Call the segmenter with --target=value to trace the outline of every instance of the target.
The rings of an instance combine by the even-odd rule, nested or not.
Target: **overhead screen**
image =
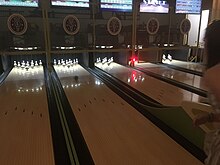
[[[80,7],[89,8],[89,0],[51,0],[52,7],[53,6],[59,6],[74,7]]]
[[[127,12],[131,12],[132,10],[132,0],[101,0],[101,9],[112,11],[118,11]]]
[[[0,6],[12,6],[27,7],[38,7],[38,0],[0,0]]]
[[[169,5],[167,1],[168,0],[142,0],[142,2],[140,4],[140,12],[153,13],[169,13]]]
[[[201,10],[201,8],[202,0],[176,0],[176,8],[175,12],[177,13],[192,14],[200,14]]]

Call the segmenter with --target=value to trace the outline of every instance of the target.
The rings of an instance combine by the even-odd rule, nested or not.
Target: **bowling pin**
[[[14,63],[14,67],[17,67],[17,64],[15,60]]]
[[[19,61],[17,64],[18,68],[19,67],[21,66]]]
[[[58,64],[57,63],[56,59],[54,59],[54,65]]]
[[[172,57],[169,53],[168,55],[168,59],[171,63],[172,59]]]

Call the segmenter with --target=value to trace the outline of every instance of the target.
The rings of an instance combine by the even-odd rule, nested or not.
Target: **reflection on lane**
[[[161,165],[165,162],[170,165],[174,165],[179,164],[179,165],[192,164],[196,165],[201,163],[184,149],[171,139],[142,115],[121,98],[113,92],[106,86],[82,68],[79,67],[77,71],[69,74],[67,70],[66,72],[57,69],[64,66],[55,66],[56,71],[64,88],[65,92],[70,103],[71,107],[79,125],[89,149],[94,161],[96,165],[125,164],[149,164],[147,163]],[[76,88],[70,88],[71,84],[75,85],[76,83],[80,83],[80,86]],[[172,155],[172,159],[170,159],[170,155]],[[75,79],[76,75],[79,78]]]
[[[202,77],[192,74],[184,72],[169,68],[170,67],[164,66],[160,66],[155,64],[149,63],[137,63],[136,66],[144,69],[145,70],[150,71],[152,72],[163,76],[174,80],[185,84],[190,85],[197,88],[202,89],[207,91],[207,88],[204,83]]]
[[[54,65],[55,70],[59,77],[62,81],[62,87],[65,89],[71,89],[78,88],[82,86],[91,85],[95,85],[99,86],[105,84],[99,80],[99,79],[91,77],[90,77],[88,82],[88,79],[89,73],[83,69],[82,68],[79,64],[75,64],[71,66],[63,65]],[[68,78],[67,80],[64,78]],[[95,79],[95,81],[92,80]],[[80,72],[80,76],[79,74]]]
[[[195,71],[202,72],[202,74],[205,70],[207,68],[203,65],[199,63],[187,62],[176,60],[172,60],[172,62],[167,62],[168,64],[184,68]]]
[[[7,78],[2,85],[4,87],[1,89],[5,91],[3,92],[8,92],[15,93],[13,92],[22,93],[27,93],[31,92],[33,94],[38,94],[41,92],[42,92],[44,85],[44,76],[43,67],[41,66],[35,66],[35,67],[27,69],[26,69],[19,67],[14,67],[10,73]],[[8,85],[12,86],[9,88],[7,88]]]
[[[41,66],[26,69],[21,67],[15,66],[9,74],[6,79],[0,87],[0,133],[1,137],[0,146],[0,164],[18,164],[25,165],[23,164],[40,165],[51,165],[55,164],[54,157],[52,139],[48,108],[45,85],[44,84],[44,76],[43,67]]]
[[[148,96],[164,105],[172,105],[177,106],[181,105],[181,104],[183,100],[187,101],[200,102],[200,100],[206,100],[205,98],[201,97],[198,95],[187,91],[170,84],[161,81],[147,75],[139,71],[134,70],[130,68],[125,67],[116,63],[111,63],[111,65],[109,66],[105,64],[97,63],[96,62],[96,66],[111,74],[117,78],[130,85],[134,88],[138,90]]]

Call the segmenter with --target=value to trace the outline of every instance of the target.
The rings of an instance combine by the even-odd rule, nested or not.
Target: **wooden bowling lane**
[[[0,164],[3,165],[51,165],[55,164],[54,159],[53,153],[53,149],[50,125],[48,107],[46,94],[46,90],[44,84],[44,75],[42,67],[38,67],[35,72],[36,74],[29,73],[25,73],[29,71],[25,71],[23,74],[18,74],[17,70],[14,68],[4,82],[0,88],[0,146]]]
[[[167,164],[172,165],[183,165],[190,164],[196,165],[198,164],[203,164],[194,157],[183,148],[155,126],[126,102],[108,88],[101,82],[86,71],[80,67],[75,71],[71,73],[67,71],[60,71],[59,67],[55,67],[56,70],[64,89],[73,111],[89,149],[90,152],[96,165],[119,165],[128,164],[135,165],[133,164],[144,165],[148,164],[157,165],[163,165]],[[78,76],[78,79],[73,77]]]
[[[109,67],[107,64],[102,65],[102,64],[95,65],[98,67],[109,73],[124,82],[136,89],[155,100],[164,105],[169,106],[180,106],[183,100],[184,101],[188,101],[199,102],[207,99],[198,95],[170,84],[149,76],[139,71],[120,65],[116,63],[111,63]]]
[[[157,65],[152,63],[137,63],[136,66],[140,68],[145,69],[151,72],[155,73],[164,77],[166,77],[174,80],[191,86],[207,91],[207,88],[204,83],[202,77],[192,74],[184,72],[169,68],[169,67],[161,65]]]
[[[168,62],[168,64],[180,67],[191,70],[199,72],[203,72],[202,73],[205,71],[206,67],[200,63],[188,62],[176,60],[172,60],[171,62]]]

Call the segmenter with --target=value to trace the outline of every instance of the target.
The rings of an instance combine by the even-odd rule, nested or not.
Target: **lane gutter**
[[[56,100],[53,89],[51,85],[51,80],[49,71],[44,67],[44,70],[45,84],[47,96],[48,106],[50,121],[52,138],[53,144],[53,148],[55,163],[57,165],[70,165],[71,163],[69,157],[68,148],[67,150],[66,141],[64,135],[63,129],[60,118],[57,105],[56,102],[53,101]]]
[[[13,68],[14,67],[11,67],[8,69],[0,75],[0,87],[4,81],[7,77]]]

